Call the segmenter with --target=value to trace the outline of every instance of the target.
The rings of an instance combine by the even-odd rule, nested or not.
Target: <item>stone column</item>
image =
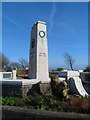
[[[12,70],[12,79],[16,79],[16,70]]]
[[[46,81],[46,83],[50,81],[49,77],[48,66],[48,53],[47,38],[47,34],[46,23],[41,21],[38,21],[37,24],[36,22],[32,28],[31,32],[31,36],[30,51],[30,55],[29,70],[30,68],[29,73],[29,78],[33,79],[37,79],[41,81],[43,83],[45,83]]]
[[[0,79],[3,79],[3,74],[4,73],[0,72]]]

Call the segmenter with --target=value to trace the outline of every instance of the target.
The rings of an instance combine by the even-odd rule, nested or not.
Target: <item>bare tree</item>
[[[64,56],[66,62],[69,66],[71,69],[72,71],[73,69],[73,65],[75,62],[75,61],[70,54],[69,54],[65,52],[63,56]]]
[[[10,66],[11,68],[16,70],[21,68],[21,67],[20,63],[16,62],[11,62]]]
[[[9,69],[10,60],[7,58],[9,57],[7,57],[3,54],[0,52],[0,71],[7,71],[8,67]]]
[[[27,59],[23,58],[22,57],[19,61],[21,68],[24,69],[28,68],[29,64]]]
[[[0,52],[0,71],[11,71],[13,69],[24,69],[28,68],[29,64],[27,60],[24,58],[22,58],[18,61],[20,62],[10,62],[9,58],[4,55],[4,54]]]

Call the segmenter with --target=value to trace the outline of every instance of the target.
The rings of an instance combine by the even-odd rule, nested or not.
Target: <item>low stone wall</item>
[[[90,115],[86,114],[71,113],[65,112],[50,111],[42,110],[37,110],[24,108],[18,107],[11,106],[13,107],[7,106],[2,106],[2,120],[7,120],[15,118],[15,120],[18,120],[16,119],[21,120],[19,119],[24,120],[90,120]]]
[[[52,94],[52,90],[51,85],[50,83],[40,83],[39,85],[41,94],[46,95],[51,95]]]
[[[23,86],[19,85],[13,85],[5,84],[3,85],[2,83],[2,97],[14,97],[12,96],[17,97],[22,97],[22,93],[21,88]]]
[[[44,95],[48,95],[52,93],[51,90],[51,88],[50,83],[39,83],[35,84],[29,84],[25,85],[19,84],[16,85],[12,84],[14,85],[10,84],[12,85],[8,84],[2,84],[2,97],[20,97],[24,98],[30,95],[31,93],[31,95],[36,92],[37,93],[43,94]]]
[[[16,79],[16,70],[12,70],[12,72],[0,72],[0,79]]]
[[[81,80],[84,81],[90,81],[90,72],[81,72],[80,75]]]
[[[84,88],[87,92],[90,96],[90,82],[86,81],[82,81]]]

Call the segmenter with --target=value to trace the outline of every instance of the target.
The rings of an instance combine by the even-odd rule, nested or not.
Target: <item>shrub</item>
[[[17,98],[13,97],[15,98],[10,97],[2,98],[0,98],[0,103],[4,104],[2,105],[17,106],[26,107],[36,109],[41,109],[52,110],[71,112],[86,113],[90,113],[90,97],[80,97],[70,96],[70,99],[66,101],[60,101],[60,99],[55,96],[50,96],[52,95],[46,96],[44,96],[36,94],[33,96],[31,96],[23,100],[24,99]]]
[[[17,106],[24,106],[24,103],[22,99],[18,98],[8,97],[4,97],[6,98],[2,98],[2,105]]]
[[[85,97],[87,98],[79,97],[72,97],[74,98],[70,99],[70,101],[64,105],[64,110],[67,111],[75,112],[84,113],[90,113],[90,98]]]
[[[57,68],[56,71],[61,71],[65,69],[62,68]]]
[[[36,94],[35,96],[31,96],[25,100],[25,104],[30,107],[33,106],[33,108],[38,109],[46,109],[49,110],[47,109],[56,110],[60,110],[61,106],[61,104],[60,100],[59,100],[54,96],[48,95],[50,96],[44,96]]]
[[[22,69],[21,70],[17,70],[17,76],[24,76],[28,74],[28,70]]]
[[[44,101],[43,97],[39,95],[34,95],[36,96],[31,96],[25,100],[25,104],[31,106],[32,106],[36,109],[41,109],[43,107]]]

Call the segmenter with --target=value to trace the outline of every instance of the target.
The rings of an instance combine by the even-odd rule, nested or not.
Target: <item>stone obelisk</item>
[[[31,79],[35,79],[40,80],[43,84],[44,82],[48,82],[50,81],[49,77],[48,66],[48,54],[47,39],[47,34],[46,23],[41,21],[39,21],[33,25],[31,32],[31,37],[30,50],[30,54],[29,69],[29,78]]]

